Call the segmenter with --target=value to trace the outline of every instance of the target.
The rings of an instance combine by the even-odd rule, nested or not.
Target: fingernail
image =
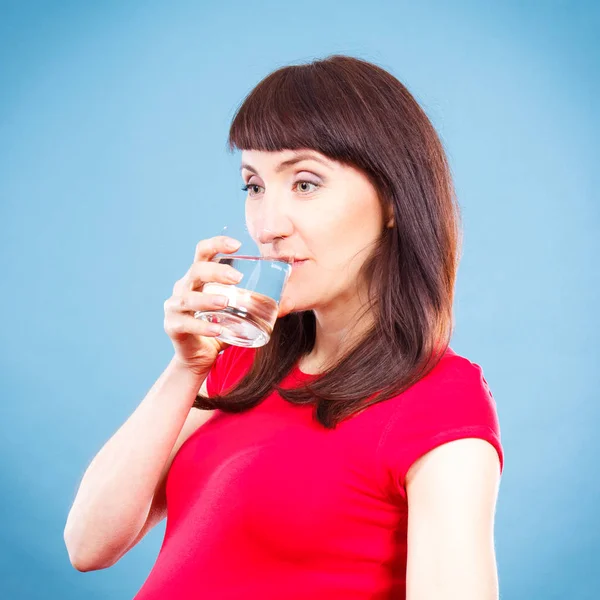
[[[234,250],[238,248],[241,244],[241,242],[240,241],[229,238],[230,239],[226,240],[225,244],[228,249]]]
[[[215,298],[215,304],[218,306],[224,307],[228,306],[229,302],[229,298],[225,296],[219,296]]]
[[[227,273],[227,278],[231,281],[236,283],[240,281],[243,277],[242,273],[236,270],[234,270]]]

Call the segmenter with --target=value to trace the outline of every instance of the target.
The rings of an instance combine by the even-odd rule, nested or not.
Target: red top
[[[449,349],[434,370],[402,394],[372,406],[329,430],[313,419],[313,407],[292,405],[274,392],[248,412],[230,414],[218,411],[186,440],[174,458],[167,480],[167,522],[164,540],[153,569],[134,600],[240,599],[251,600],[374,600],[405,598],[407,543],[407,502],[404,477],[413,462],[434,447],[459,438],[475,437],[485,439],[497,449],[502,470],[503,456],[496,406],[480,367]],[[218,357],[206,381],[209,396],[229,387],[250,368],[255,349],[230,346]],[[304,374],[297,366],[280,384],[285,388],[316,376]]]

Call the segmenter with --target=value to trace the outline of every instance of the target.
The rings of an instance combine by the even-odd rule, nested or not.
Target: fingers
[[[222,329],[221,325],[214,323],[209,323],[203,320],[197,319],[192,316],[181,313],[176,314],[171,314],[165,317],[164,326],[165,332],[173,339],[183,338],[191,334],[199,336],[215,337],[221,333]]]
[[[164,306],[165,314],[184,313],[220,309],[225,308],[228,304],[228,300],[227,296],[186,290],[180,295],[174,295],[165,301]]]
[[[211,282],[222,283],[228,285],[239,283],[243,275],[231,266],[215,262],[208,262],[200,261],[194,263],[183,278],[175,284],[174,291],[174,295],[181,295],[188,290],[201,290],[204,283]]]
[[[238,249],[240,245],[240,242],[227,236],[217,236],[200,241],[197,245],[194,258],[194,262],[201,261],[209,261],[218,253],[231,253]]]
[[[194,318],[193,314],[197,311],[201,311],[221,309],[227,306],[229,300],[226,296],[186,290],[181,296],[173,296],[166,300],[164,304],[165,317],[164,322],[165,332],[174,339],[191,334],[203,336],[217,336],[221,331],[221,326],[217,324],[212,324],[202,320]]]
[[[173,295],[164,302],[164,328],[166,332],[172,339],[185,340],[190,334],[200,336],[210,336],[214,337],[220,334],[222,327],[216,323],[209,323],[201,319],[197,319],[193,316],[196,311],[207,311],[224,309],[228,304],[228,298],[222,295],[205,293],[196,289],[201,289],[206,282],[216,282],[228,285],[239,283],[243,275],[228,265],[222,264],[212,260],[217,253],[228,254],[235,252],[240,246],[240,242],[226,236],[216,236],[201,241],[197,244],[193,263],[184,277],[176,282],[173,288]]]
[[[190,290],[201,289],[203,284],[209,281],[214,281],[229,284],[234,284],[239,282],[241,277],[226,277],[227,273],[234,274],[238,274],[238,271],[226,265],[222,265],[212,261],[215,255],[219,253],[226,254],[234,252],[239,246],[240,242],[226,236],[217,236],[199,242],[196,248],[194,261],[186,274],[179,280],[175,284],[173,288],[173,295],[180,295],[185,291]],[[232,244],[228,245],[229,242],[233,242]]]

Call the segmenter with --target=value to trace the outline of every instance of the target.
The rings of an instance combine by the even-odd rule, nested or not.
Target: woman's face
[[[335,306],[341,301],[345,302],[358,294],[357,279],[359,268],[370,254],[384,227],[384,217],[376,190],[367,177],[358,169],[332,160],[313,150],[287,150],[276,152],[245,150],[242,154],[242,177],[247,188],[246,219],[250,232],[257,242],[263,256],[293,256],[306,261],[294,266],[284,292],[294,300],[296,311]]]

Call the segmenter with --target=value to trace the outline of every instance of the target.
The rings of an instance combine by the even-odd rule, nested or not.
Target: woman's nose
[[[281,203],[269,202],[262,205],[262,212],[251,218],[254,230],[256,232],[258,241],[262,244],[267,244],[272,243],[274,239],[289,237],[293,231],[293,225],[291,220]]]
[[[265,227],[261,227],[258,232],[258,239],[260,243],[264,245],[271,244],[278,239],[287,237],[290,234],[285,232],[280,228],[276,229]]]

